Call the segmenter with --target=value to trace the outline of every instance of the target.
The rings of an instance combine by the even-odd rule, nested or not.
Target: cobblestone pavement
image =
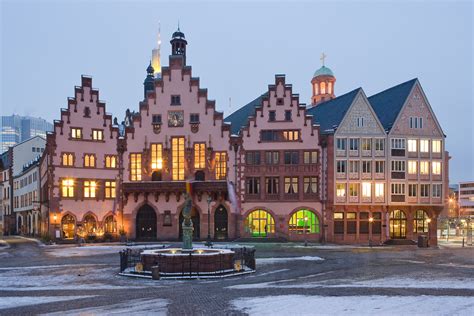
[[[215,280],[157,281],[117,276],[119,261],[118,251],[124,246],[114,245],[77,247],[73,245],[43,246],[32,240],[16,237],[8,237],[0,246],[0,315],[58,314],[125,314],[216,315],[236,315],[256,313],[256,309],[241,307],[245,300],[257,297],[268,299],[312,297],[338,297],[353,301],[355,305],[366,298],[387,297],[405,298],[422,297],[427,298],[460,299],[461,307],[448,312],[455,314],[474,315],[474,248],[439,248],[420,249],[412,246],[398,247],[346,247],[311,245],[306,248],[294,243],[269,244],[255,244],[257,258],[281,258],[277,260],[269,259],[257,260],[257,273],[245,276]],[[359,309],[347,310],[348,314],[362,314],[365,307]],[[285,313],[268,307],[267,314]],[[308,314],[319,313],[317,308]],[[325,260],[314,260],[317,256]],[[293,310],[298,313],[297,305]],[[446,312],[437,311],[440,315]],[[307,309],[301,313],[308,313]]]

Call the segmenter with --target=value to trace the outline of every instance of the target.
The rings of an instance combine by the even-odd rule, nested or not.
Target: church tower
[[[320,103],[330,100],[335,98],[334,87],[336,79],[333,73],[329,68],[325,66],[324,62],[326,57],[327,56],[323,53],[320,58],[322,62],[322,67],[315,72],[311,81],[312,87],[312,97],[311,102],[313,107]]]
[[[187,41],[186,41],[184,33],[180,31],[179,24],[178,26],[178,30],[173,33],[172,38],[170,42],[172,46],[172,55],[182,55],[183,57],[183,63],[185,66],[186,62],[186,49]]]
[[[160,54],[161,42],[160,25],[159,28],[157,43],[157,47],[152,50],[152,55],[151,66],[153,67],[154,71],[154,75],[157,79],[161,77],[161,65]]]

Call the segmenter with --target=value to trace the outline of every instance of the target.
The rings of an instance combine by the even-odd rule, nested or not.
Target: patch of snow
[[[300,315],[415,315],[471,315],[474,308],[474,301],[471,297],[443,296],[327,296],[284,295],[278,296],[269,296],[250,298],[240,298],[232,301],[231,304],[234,308],[242,312],[251,315],[291,315],[296,313]]]
[[[324,260],[323,258],[315,256],[303,256],[299,257],[287,257],[267,258],[258,258],[256,259],[257,267],[259,266],[257,265],[268,264],[272,264],[285,262],[294,261],[320,261]]]
[[[164,299],[138,299],[116,304],[87,308],[64,311],[42,315],[54,316],[57,315],[128,315],[167,315],[167,306],[169,305],[169,301]]]
[[[14,267],[2,267],[1,266],[0,271],[5,270],[24,270],[39,269],[43,270],[61,268],[75,267],[79,268],[83,267],[100,266],[111,266],[108,264],[65,264],[63,265],[50,265],[34,266]]]
[[[0,310],[3,309],[14,308],[23,306],[43,304],[46,303],[66,301],[95,297],[96,296],[33,296],[35,297],[27,296],[20,296],[22,297],[14,296],[9,296],[5,297],[1,297],[0,302]]]

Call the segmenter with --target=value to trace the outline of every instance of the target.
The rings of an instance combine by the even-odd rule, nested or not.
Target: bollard
[[[159,280],[160,278],[160,272],[159,267],[157,264],[156,266],[152,266],[151,270],[152,272],[152,279],[155,280]]]
[[[466,246],[465,245],[465,240],[463,236],[462,243],[462,247]]]

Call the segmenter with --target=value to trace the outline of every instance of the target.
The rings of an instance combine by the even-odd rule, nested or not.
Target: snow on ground
[[[302,256],[300,257],[287,257],[267,258],[257,258],[256,261],[258,267],[258,265],[267,264],[272,264],[285,262],[292,261],[320,261],[324,260],[323,258],[315,256]]]
[[[95,297],[93,296],[33,296],[35,297],[27,296],[22,296],[20,297],[16,296],[10,297],[0,297],[0,310],[2,309],[15,308],[23,306],[34,305],[46,303],[65,301],[81,299]]]
[[[70,315],[128,315],[166,315],[169,302],[164,299],[155,299],[151,300],[147,299],[141,299],[137,300],[133,300],[122,303],[104,306],[71,310],[48,314],[43,314],[48,316],[59,315],[63,316]]]
[[[418,315],[472,315],[474,310],[474,300],[470,297],[436,296],[335,296],[315,296],[293,295],[283,295],[279,296],[269,296],[250,298],[241,298],[233,300],[231,303],[235,309],[250,315],[290,315],[294,314],[303,315]]]
[[[65,246],[61,245],[57,246],[51,246],[47,248],[46,253],[52,256],[57,257],[65,257],[88,256],[100,255],[104,254],[117,253],[117,257],[120,251],[127,248],[134,249],[147,249],[164,248],[168,245],[160,244],[149,244],[145,245],[135,245],[131,246],[123,245],[93,245],[73,246],[69,245]]]
[[[140,288],[142,287],[124,286],[111,284],[111,279],[116,276],[117,268],[88,265],[88,266],[77,264],[75,268],[69,265],[69,267],[45,268],[43,272],[36,269],[31,269],[27,267],[9,270],[0,270],[0,290],[18,291],[63,290],[100,290],[130,288]]]
[[[231,289],[235,289],[280,288],[284,289],[295,288],[378,288],[412,288],[435,289],[474,289],[474,278],[456,279],[452,278],[436,279],[393,278],[382,278],[380,279],[355,281],[351,280],[341,280],[335,279],[313,282],[307,282],[305,283],[299,280],[297,284],[280,284],[295,281],[295,279],[282,280],[270,282],[254,283],[234,285],[226,288]]]

